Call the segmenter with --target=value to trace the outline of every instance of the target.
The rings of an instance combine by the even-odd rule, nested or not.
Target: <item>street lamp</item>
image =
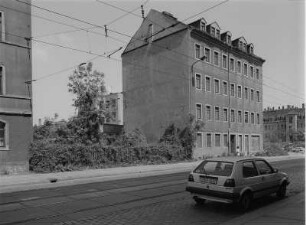
[[[206,60],[206,56],[203,56],[194,62],[193,63],[191,66],[191,71],[189,79],[189,114],[191,114],[191,81],[195,80],[194,79],[194,74],[193,76],[194,70],[193,72],[194,68],[194,65],[199,62],[204,60],[205,58]]]

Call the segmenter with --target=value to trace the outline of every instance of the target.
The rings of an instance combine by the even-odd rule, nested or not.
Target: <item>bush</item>
[[[259,152],[255,153],[255,156],[277,156],[288,155],[288,154],[281,145],[282,144],[272,143],[265,143],[264,146],[264,150],[263,152]]]
[[[113,146],[105,146],[98,144],[87,145],[78,143],[72,144],[62,144],[40,140],[42,141],[37,141],[30,146],[30,158],[29,162],[31,171],[44,173],[51,172],[78,170],[88,168],[102,168],[115,166],[132,165],[136,163],[139,164],[148,164],[165,163],[183,160],[187,158],[184,150],[181,146],[167,145],[162,144],[146,146],[135,146],[131,147]]]

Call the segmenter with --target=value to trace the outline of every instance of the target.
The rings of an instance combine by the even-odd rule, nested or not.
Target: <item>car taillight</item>
[[[188,178],[189,183],[190,182],[194,182],[194,178],[192,174],[190,174]]]
[[[235,180],[233,179],[227,179],[224,184],[225,187],[235,187]]]

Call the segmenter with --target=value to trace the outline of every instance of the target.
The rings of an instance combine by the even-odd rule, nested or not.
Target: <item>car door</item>
[[[241,165],[242,171],[242,181],[241,185],[245,188],[251,188],[254,196],[255,198],[259,197],[261,186],[261,179],[259,175],[253,160],[249,160],[247,161],[243,161]]]
[[[260,160],[255,160],[255,164],[257,168],[262,184],[262,190],[261,188],[262,195],[265,195],[273,193],[277,191],[278,189],[279,182],[279,178],[277,175],[277,173],[274,173],[274,171],[272,167],[269,163],[262,159],[258,159]]]

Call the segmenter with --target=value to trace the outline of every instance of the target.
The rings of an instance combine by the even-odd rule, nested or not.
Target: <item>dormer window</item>
[[[243,43],[243,51],[246,51],[246,43]]]
[[[213,27],[211,27],[211,34],[214,38],[215,36],[215,28]]]
[[[220,30],[217,29],[216,32],[216,38],[220,39]]]
[[[253,48],[254,47],[250,46],[250,54],[253,54]]]
[[[239,41],[239,44],[238,46],[241,50],[242,48],[242,41]]]
[[[201,31],[205,31],[206,26],[204,22],[200,22],[200,29]]]

